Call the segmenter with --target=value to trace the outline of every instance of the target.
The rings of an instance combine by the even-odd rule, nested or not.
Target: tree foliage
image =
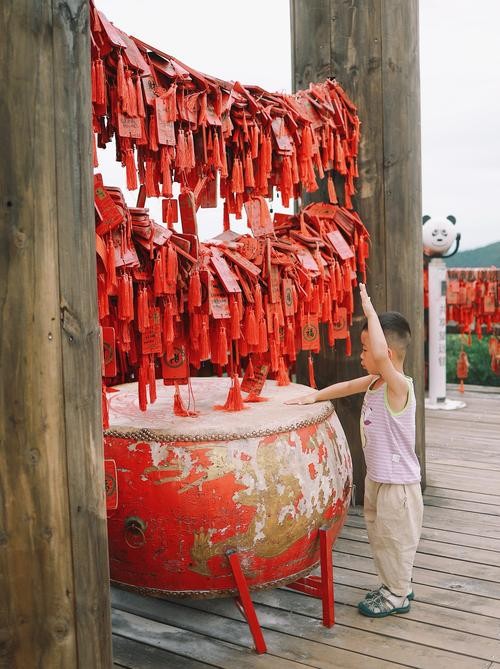
[[[457,360],[461,349],[462,341],[470,363],[468,377],[463,381],[467,384],[486,386],[500,386],[500,376],[495,374],[491,368],[491,361],[488,349],[488,345],[489,335],[485,335],[480,341],[476,335],[472,335],[470,347],[467,344],[467,336],[462,339],[460,335],[447,335],[447,358],[446,363],[447,383],[458,383],[456,372]]]

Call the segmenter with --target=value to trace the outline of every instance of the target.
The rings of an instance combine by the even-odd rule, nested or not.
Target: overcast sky
[[[420,44],[422,125],[423,212],[434,217],[455,214],[462,237],[462,249],[473,248],[500,240],[500,179],[500,55],[498,31],[500,24],[500,0],[489,0],[473,3],[468,0],[420,0]],[[202,71],[224,79],[259,85],[271,91],[291,91],[289,0],[254,0],[250,3],[239,0],[191,0],[163,3],[153,0],[96,0],[96,4],[117,26]],[[100,153],[100,167],[106,184],[125,186],[121,167],[114,163],[114,151],[110,148]],[[221,231],[222,223],[219,212],[201,209],[199,222],[201,238],[206,238]],[[151,199],[148,203],[155,217],[160,218],[158,207]],[[135,195],[126,194],[128,202],[133,203]],[[242,224],[232,223],[233,228],[243,230]]]

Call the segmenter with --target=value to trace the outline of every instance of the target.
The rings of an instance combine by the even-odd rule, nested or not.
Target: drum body
[[[250,405],[242,413],[215,412],[212,405],[224,403],[229,388],[229,379],[192,379],[199,415],[195,418],[177,418],[172,413],[173,388],[158,387],[158,401],[144,414],[138,410],[136,383],[119,386],[120,392],[110,396],[110,428],[105,432],[106,490],[108,498],[108,532],[111,578],[116,584],[157,596],[213,597],[234,594],[236,589],[226,552],[237,550],[250,589],[269,587],[290,582],[312,570],[319,563],[319,527],[333,527],[335,537],[343,525],[348,508],[352,483],[352,464],[345,436],[330,402],[304,406],[286,406],[283,400],[311,390],[295,384],[279,389],[273,381],[266,382],[262,394],[269,401]]]

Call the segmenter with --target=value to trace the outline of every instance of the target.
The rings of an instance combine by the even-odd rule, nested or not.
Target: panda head
[[[455,217],[450,215],[445,219],[433,219],[427,215],[423,217],[423,244],[425,256],[443,256],[450,248],[457,237],[457,233],[455,225],[456,221]]]

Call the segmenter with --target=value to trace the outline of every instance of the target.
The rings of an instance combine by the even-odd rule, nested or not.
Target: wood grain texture
[[[111,654],[105,518],[95,286],[91,151],[89,10],[86,0],[45,3],[5,0],[0,7],[1,46],[0,123],[3,158],[0,176],[0,312],[2,327],[0,346],[0,588],[0,666],[15,669],[34,667],[111,668]]]
[[[394,310],[404,313],[410,322],[414,336],[405,371],[414,378],[417,398],[417,454],[421,463],[425,488],[425,462],[423,394],[423,318],[421,208],[418,28],[417,0],[399,3],[388,0],[355,0],[340,3],[333,0],[309,3],[298,0],[291,0],[292,24],[292,75],[294,88],[307,86],[309,81],[335,75],[357,106],[362,125],[357,188],[354,204],[371,235],[371,252],[368,264],[368,288],[377,311]],[[333,352],[325,349],[316,365],[316,380],[320,388],[335,382],[360,376],[362,371],[359,365],[360,344],[359,337],[363,320],[356,295],[356,314],[352,331],[353,357],[345,357],[342,343]],[[335,402],[352,451],[357,501],[362,501],[365,470],[359,432],[359,418],[362,396],[353,396]],[[307,384],[308,374],[304,358],[300,358],[298,365],[298,381]],[[305,202],[325,197],[323,186],[318,192],[304,198]]]

